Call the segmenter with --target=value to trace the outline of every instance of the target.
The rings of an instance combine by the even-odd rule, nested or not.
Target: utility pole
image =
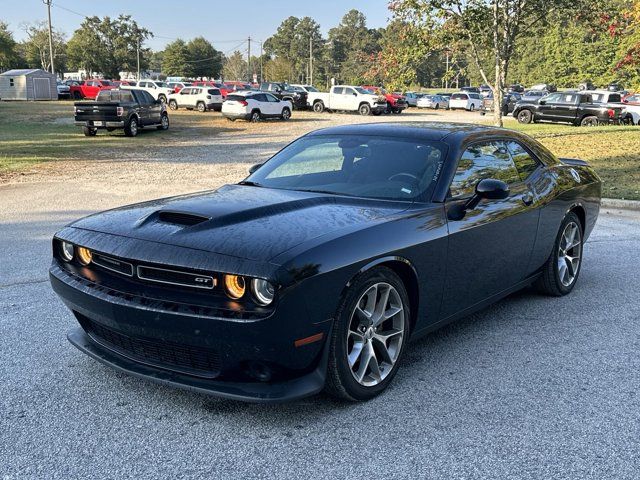
[[[248,66],[248,73],[250,83],[252,81],[251,62],[251,38],[249,35],[248,40],[248,62],[247,60]]]
[[[449,86],[448,88],[449,80],[448,82],[449,66],[449,51],[447,48],[446,53],[446,78],[445,83],[446,81],[445,89],[447,89],[448,91]]]
[[[48,13],[48,20],[49,42],[50,57],[51,73],[55,74],[54,60],[53,45],[52,33],[51,12],[51,8],[52,0],[43,0],[43,4],[47,5]]]
[[[309,84],[313,86],[313,37],[314,36],[310,35],[309,46],[309,80]]]
[[[260,77],[259,81],[260,83],[264,81],[263,72],[263,42],[260,42]]]
[[[139,83],[140,79],[140,37],[139,32],[135,32],[138,33],[137,40],[137,80]]]

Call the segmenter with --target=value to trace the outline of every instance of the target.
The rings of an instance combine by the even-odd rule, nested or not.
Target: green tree
[[[235,51],[233,54],[225,59],[223,67],[223,77],[227,80],[242,80],[247,78],[248,65],[241,52]]]
[[[222,71],[223,56],[221,52],[217,51],[209,41],[202,37],[197,37],[187,42],[186,47],[188,54],[188,61],[187,76],[192,77],[207,77],[214,78],[219,77]]]
[[[89,72],[97,72],[112,78],[117,78],[120,71],[136,72],[137,66],[138,47],[140,51],[140,66],[142,71],[147,68],[150,50],[144,47],[144,41],[153,36],[149,30],[142,28],[128,15],[121,15],[114,20],[107,16],[102,19],[95,16],[85,18],[79,29],[76,30],[67,45],[67,56],[69,65],[73,68],[85,69]]]
[[[491,87],[494,97],[494,120],[496,125],[502,126],[502,100],[511,61],[514,57],[519,40],[531,36],[537,26],[565,8],[577,11],[582,0],[441,0],[395,0],[390,3],[390,8],[396,16],[428,31],[441,30],[443,46],[452,42],[462,41],[468,46],[471,57],[484,82]],[[441,28],[444,24],[448,28]]]
[[[33,24],[26,24],[23,27],[28,39],[21,43],[27,65],[29,68],[40,68],[50,72],[51,64],[50,59],[49,36],[48,25],[44,22],[40,22]],[[53,32],[53,48],[55,67],[58,72],[64,72],[66,64],[66,41],[65,34],[54,29]]]
[[[0,21],[0,71],[4,71],[14,66],[18,60],[18,56],[16,50],[16,43],[11,32],[8,28],[8,24],[4,22]]]
[[[168,76],[180,76],[184,77],[189,76],[191,66],[189,64],[189,52],[187,48],[187,44],[181,39],[177,39],[166,46],[162,56],[162,72]]]
[[[274,59],[270,60],[264,64],[264,77],[270,81],[281,82],[291,82],[294,70],[294,65],[290,60],[284,57],[277,57]]]

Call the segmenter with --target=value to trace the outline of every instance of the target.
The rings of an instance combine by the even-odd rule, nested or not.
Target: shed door
[[[51,99],[50,82],[48,78],[34,78],[33,80],[34,84],[35,100],[41,100],[45,99],[47,100]]]

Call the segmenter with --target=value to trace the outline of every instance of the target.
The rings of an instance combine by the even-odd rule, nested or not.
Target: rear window
[[[457,93],[450,96],[451,100],[466,100],[469,98],[467,94],[465,94]]]
[[[103,90],[97,95],[96,101],[103,102],[133,102],[134,100],[131,91],[121,90]]]
[[[243,101],[250,97],[246,97],[243,95],[228,95],[226,98],[227,101]]]
[[[221,94],[219,89],[209,89],[208,92],[208,94],[213,95],[219,95]]]

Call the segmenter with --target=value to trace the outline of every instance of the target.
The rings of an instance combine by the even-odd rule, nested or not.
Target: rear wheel
[[[97,129],[88,127],[84,126],[86,127],[83,127],[83,132],[85,136],[95,136],[97,133]]]
[[[206,107],[204,103],[205,102],[198,102],[196,106],[197,110],[202,113],[206,111]]]
[[[368,103],[364,103],[360,105],[358,111],[360,115],[365,116],[369,115],[371,112],[371,108],[369,104]]]
[[[596,116],[586,116],[581,120],[580,125],[581,126],[591,127],[598,126],[600,122]]]
[[[173,110],[177,110],[178,109],[178,105],[176,101],[177,100],[170,100],[168,104],[169,109]]]
[[[126,136],[133,137],[137,136],[139,128],[139,126],[138,121],[136,117],[131,117],[127,122],[125,125],[124,131]]]
[[[318,101],[313,104],[313,111],[317,113],[319,113],[323,112],[325,108],[323,103],[322,101]]]
[[[439,105],[437,102],[435,105],[435,110],[438,110],[439,109]]]
[[[405,287],[399,277],[391,270],[385,267],[377,267],[358,276],[345,294],[336,314],[336,319],[330,340],[329,358],[326,388],[327,392],[335,396],[352,401],[364,401],[376,396],[386,388],[396,374],[403,351],[409,337],[409,302]]]
[[[553,250],[543,269],[542,276],[536,281],[536,287],[545,294],[555,296],[561,296],[570,293],[574,287],[579,275],[582,261],[583,231],[581,223],[577,215],[573,212],[569,212],[564,218],[555,241]]]
[[[524,124],[529,124],[531,123],[533,119],[533,115],[531,111],[526,109],[520,111],[517,115],[517,119],[519,123]]]
[[[281,119],[285,121],[289,120],[291,117],[291,112],[289,108],[284,108],[282,111],[281,115]]]
[[[475,110],[475,105],[472,103],[469,108],[469,111],[472,112]]]

